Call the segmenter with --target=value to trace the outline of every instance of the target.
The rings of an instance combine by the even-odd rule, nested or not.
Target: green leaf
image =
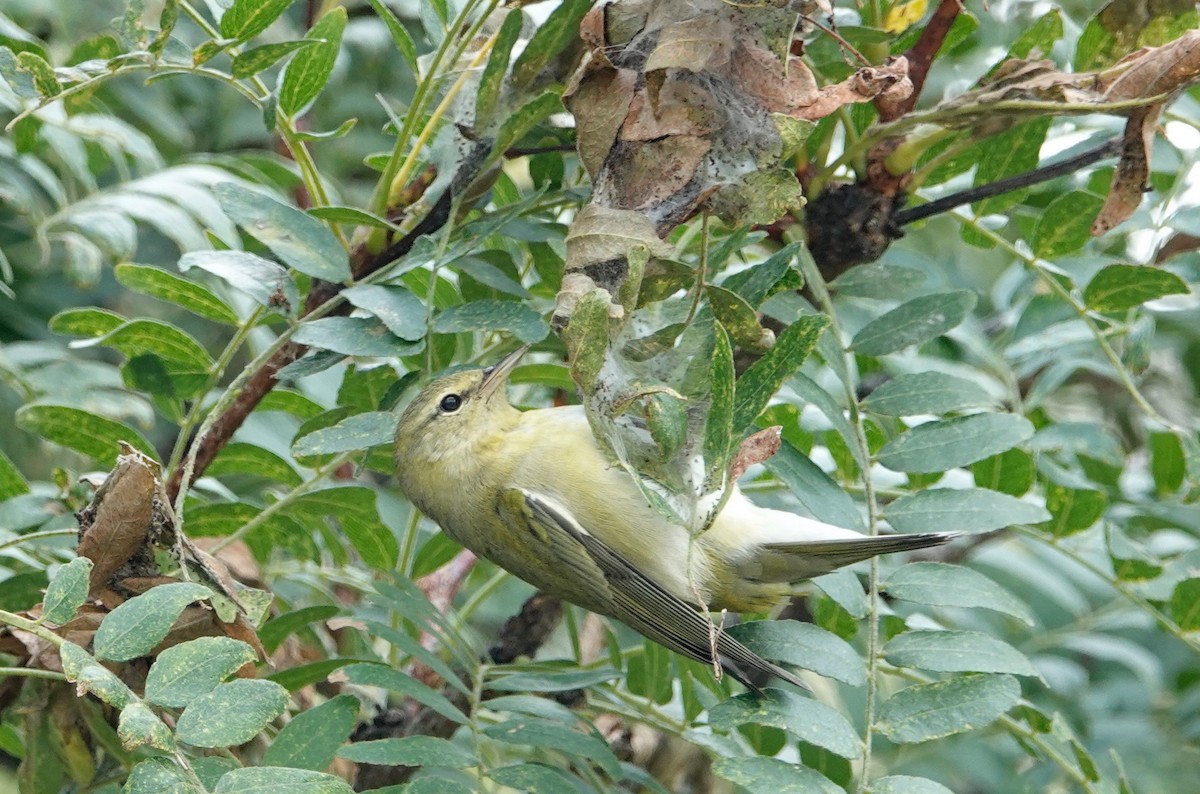
[[[768,297],[785,288],[798,289],[803,286],[803,279],[793,267],[797,254],[801,247],[800,243],[791,243],[777,251],[765,260],[745,270],[740,271],[723,280],[721,286],[737,294],[753,307],[759,307]]]
[[[922,271],[911,268],[875,262],[851,268],[828,286],[840,296],[893,300],[908,294],[922,286],[927,278]]]
[[[172,752],[175,748],[174,738],[170,730],[149,707],[140,701],[134,701],[121,710],[117,730],[118,736],[124,749],[131,750],[147,745],[166,752]]]
[[[1094,276],[1085,289],[1083,295],[1086,305],[1091,309],[1102,312],[1121,312],[1138,306],[1145,302],[1173,294],[1186,294],[1190,291],[1187,283],[1174,273],[1154,267],[1116,264],[1106,267]]]
[[[508,331],[523,342],[532,344],[543,340],[550,332],[549,326],[538,312],[523,303],[497,300],[483,300],[449,307],[434,318],[434,330],[439,333],[454,333],[478,331]]]
[[[887,381],[870,393],[863,402],[863,407],[872,412],[888,416],[909,416],[921,414],[944,414],[968,408],[991,406],[995,401],[981,386],[972,381],[935,371],[901,374]]]
[[[25,100],[40,100],[41,96],[33,76],[25,64],[20,62],[19,55],[6,46],[0,46],[0,74],[17,96]]]
[[[360,657],[332,657],[320,658],[316,661],[287,668],[271,674],[266,679],[282,686],[289,692],[295,692],[305,687],[326,682],[331,674],[347,666],[363,661]]]
[[[852,617],[860,619],[866,616],[868,609],[868,601],[858,577],[852,571],[845,569],[840,569],[831,573],[811,579],[812,583],[822,590],[825,594]]]
[[[121,604],[105,617],[95,635],[94,648],[98,658],[114,661],[127,661],[147,654],[162,641],[185,608],[196,601],[208,599],[211,594],[208,588],[194,582],[178,582],[158,586]]]
[[[131,771],[123,789],[123,794],[205,794],[205,789],[194,781],[192,777],[179,766],[166,757],[152,757],[138,763]]]
[[[168,362],[173,362],[191,367],[196,371],[204,371],[213,365],[212,359],[202,345],[191,336],[173,325],[150,319],[136,319],[128,321],[102,336],[73,342],[71,346],[79,348],[102,345],[114,348],[129,358],[148,353],[156,355]]]
[[[384,357],[401,357],[420,352],[424,346],[423,342],[407,342],[393,335],[383,323],[375,318],[351,317],[326,317],[303,323],[292,337],[294,342],[346,355]]]
[[[1062,38],[1064,34],[1064,27],[1061,8],[1052,8],[1049,12],[1041,16],[1018,37],[1011,46],[1005,59],[1015,58],[1024,59],[1029,57],[1035,50],[1042,54],[1050,52],[1055,42]]]
[[[178,740],[199,747],[216,748],[242,744],[254,738],[264,727],[283,713],[287,706],[288,691],[275,682],[261,679],[236,679],[219,685],[211,691],[191,701],[177,721],[176,736]]]
[[[325,408],[309,397],[300,393],[277,387],[268,393],[260,403],[256,411],[281,411],[291,414],[304,421],[312,418],[324,412]]]
[[[301,476],[286,459],[267,449],[244,442],[232,442],[223,447],[217,457],[206,471],[208,475],[218,477],[229,474],[247,474],[265,478],[294,487],[303,481]]]
[[[455,673],[453,669],[437,655],[428,650],[409,634],[376,621],[367,621],[368,629],[372,635],[380,638],[394,646],[405,654],[412,657],[429,667],[449,685],[454,687],[464,694],[469,696],[471,691]]]
[[[771,726],[781,729],[808,743],[828,750],[843,758],[856,759],[862,755],[862,743],[855,730],[842,714],[820,702],[778,689],[765,689],[762,698],[749,692],[724,701],[709,709],[709,722],[715,729],[727,731],[748,723]]]
[[[333,760],[337,750],[349,737],[357,722],[360,704],[355,697],[348,695],[339,695],[319,705],[296,714],[278,734],[264,755],[262,761],[264,765],[320,771],[326,769]]]
[[[496,691],[539,692],[545,693],[556,692],[565,692],[588,688],[620,677],[620,672],[611,668],[601,668],[592,670],[571,669],[528,671],[505,673],[488,681],[488,689]]]
[[[1151,457],[1151,471],[1154,481],[1157,495],[1161,497],[1177,491],[1183,483],[1186,472],[1186,461],[1182,444],[1178,435],[1168,432],[1151,432],[1148,445]]]
[[[577,38],[581,21],[592,5],[591,0],[564,0],[537,29],[533,36],[513,63],[510,80],[514,86],[522,87],[532,82],[539,72],[565,47]]]
[[[423,301],[408,290],[400,286],[360,285],[344,290],[341,294],[355,306],[370,312],[380,319],[394,335],[407,340],[418,340],[423,338],[426,332],[426,311]]]
[[[283,12],[291,4],[292,0],[234,0],[221,17],[220,30],[222,37],[242,41],[253,37],[266,30]]]
[[[475,122],[477,127],[489,124],[507,71],[513,46],[519,37],[522,28],[523,16],[519,9],[513,9],[508,12],[497,34],[476,91]]]
[[[379,518],[376,494],[371,488],[349,486],[325,488],[304,495],[294,503],[292,510],[310,514],[314,512],[335,517],[342,533],[346,536],[365,563],[379,570],[389,570],[395,567],[398,555],[398,546],[395,535]]]
[[[280,310],[287,315],[294,315],[300,303],[299,291],[286,269],[276,263],[243,251],[204,251],[186,253],[178,263],[179,269],[185,272],[192,268],[199,268],[215,275],[263,306]]]
[[[122,709],[137,698],[134,694],[117,676],[101,665],[81,647],[69,641],[64,641],[59,648],[63,672],[67,679],[77,685],[77,691],[79,695],[91,693],[104,702],[118,709]]]
[[[904,775],[891,775],[873,780],[870,788],[871,794],[954,794],[952,790],[930,779]]]
[[[523,763],[490,770],[487,777],[509,790],[521,792],[525,794],[558,794],[578,789],[578,781],[565,771],[545,764],[537,763]]]
[[[863,686],[866,682],[866,673],[862,658],[847,642],[836,635],[814,625],[793,620],[764,620],[741,623],[728,628],[727,632],[767,659],[797,666],[854,686]]]
[[[1009,675],[981,675],[960,676],[951,680],[909,687],[898,692],[880,706],[877,718],[877,726],[880,732],[891,741],[902,744],[918,743],[984,727],[1000,717],[1019,701],[1021,692],[1017,680]]]
[[[466,724],[470,721],[463,712],[441,693],[409,675],[384,665],[363,663],[344,668],[347,681],[362,686],[372,686],[398,693],[407,698],[411,698],[435,711],[452,722]]]
[[[336,756],[359,763],[393,766],[445,767],[462,769],[476,766],[479,762],[472,753],[445,739],[420,735],[359,742],[340,748]]]
[[[235,326],[239,325],[238,317],[228,305],[204,286],[171,274],[156,267],[127,264],[118,264],[114,271],[118,282],[134,291],[155,297],[182,307],[202,317],[221,323]]]
[[[197,698],[210,692],[245,665],[256,661],[257,656],[253,648],[244,642],[227,637],[201,637],[169,648],[158,655],[146,678],[145,698],[159,705],[180,708],[188,705]]]
[[[257,766],[231,770],[222,776],[212,794],[353,794],[354,789],[339,777],[318,771],[268,766]]]
[[[985,532],[1013,525],[1038,523],[1049,519],[1050,515],[1043,507],[997,492],[978,488],[958,489],[939,488],[925,490],[904,496],[888,505],[883,515],[897,531],[904,533],[946,531]]]
[[[1190,632],[1200,631],[1200,578],[1190,578],[1181,582],[1175,587],[1170,600],[1170,612],[1173,619],[1183,631]]]
[[[371,6],[379,17],[383,20],[396,47],[408,67],[414,78],[419,77],[420,70],[418,64],[416,47],[410,34],[401,22],[382,0],[368,0]]]
[[[735,292],[713,285],[706,285],[705,292],[712,312],[729,333],[738,346],[751,350],[761,350],[770,336],[764,336],[765,331],[759,323],[757,314],[750,304]]]
[[[974,292],[967,290],[956,291],[922,296],[909,301],[870,322],[857,333],[851,344],[854,350],[861,355],[880,356],[931,340],[946,333],[960,324],[970,312],[977,300]]]
[[[823,315],[807,315],[799,318],[784,330],[771,348],[750,366],[737,381],[733,423],[734,434],[739,435],[749,428],[784,381],[792,375],[810,354],[822,332],[829,325],[829,318]]]
[[[946,470],[967,465],[1007,450],[1033,437],[1034,426],[1023,417],[1011,414],[982,413],[925,423],[909,430],[887,443],[878,453],[878,462],[895,471],[924,473]]]
[[[862,518],[852,498],[806,456],[785,441],[774,456],[764,462],[765,467],[784,483],[803,508],[805,514],[821,521],[842,527],[865,529]]]
[[[1025,603],[981,573],[961,566],[930,562],[915,562],[902,566],[891,573],[880,586],[880,590],[895,598],[930,605],[969,608],[985,608],[1015,617],[1030,625],[1034,624],[1033,614]]]
[[[269,195],[234,182],[224,182],[215,186],[214,192],[224,212],[248,234],[258,240],[289,266],[305,274],[331,282],[343,282],[351,277],[346,251],[324,224],[298,209],[288,205]],[[340,7],[326,16],[340,14],[344,18],[345,10]],[[294,66],[301,58],[297,57],[289,64]]]
[[[705,489],[710,489],[720,486],[727,470],[733,441],[733,410],[735,395],[735,369],[732,349],[728,335],[723,327],[719,324],[714,327],[714,348],[712,353],[709,406],[705,420],[703,453],[706,471]]]
[[[268,68],[286,56],[298,50],[321,43],[313,39],[296,40],[263,45],[245,51],[235,56],[232,61],[232,73],[235,78],[242,79],[250,77]]]
[[[292,449],[293,454],[298,457],[345,452],[364,449],[393,442],[397,423],[397,416],[389,412],[369,412],[348,417],[335,425],[317,430],[295,440]]]
[[[16,412],[16,424],[21,429],[84,454],[107,466],[113,463],[120,451],[119,443],[124,441],[151,458],[157,457],[153,447],[138,431],[121,422],[101,417],[83,410],[66,406],[33,404],[24,406]]]
[[[19,495],[30,493],[30,486],[12,461],[4,452],[0,449],[0,502]]]
[[[501,154],[514,145],[539,122],[555,113],[564,111],[560,94],[554,90],[550,90],[523,104],[505,118],[497,133],[494,148],[495,153]],[[506,225],[506,230],[510,230],[514,227],[522,228],[516,221]]]
[[[44,59],[34,52],[30,51],[26,51],[16,54],[17,61],[24,72],[30,75],[38,93],[45,99],[55,98],[60,92],[61,88],[53,68]]]
[[[730,781],[749,794],[844,794],[844,790],[817,772],[802,766],[787,763],[774,758],[724,756],[716,758],[712,766],[713,772],[723,778]]]
[[[1031,171],[1037,167],[1041,148],[1050,125],[1049,117],[1039,117],[1022,123],[989,138],[981,149],[973,183],[976,187],[993,183],[1003,178]],[[1025,190],[1011,190],[1003,194],[983,199],[973,205],[974,212],[979,216],[1002,212],[1018,203],[1025,194]]]
[[[50,623],[61,625],[71,620],[80,606],[86,601],[89,589],[89,578],[93,565],[93,561],[85,557],[76,557],[58,569],[48,584],[43,602],[43,618]]]
[[[323,622],[341,613],[340,607],[333,605],[314,605],[285,613],[268,621],[258,632],[260,640],[268,653],[273,653],[286,638],[315,622]]]
[[[1072,488],[1052,482],[1046,489],[1046,506],[1052,517],[1046,524],[1046,528],[1057,537],[1061,537],[1085,530],[1093,525],[1104,515],[1109,503],[1108,496],[1102,491],[1084,488]]]
[[[483,728],[483,734],[491,738],[505,743],[549,749],[589,761],[601,767],[611,779],[616,780],[621,776],[618,762],[607,743],[594,733],[581,733],[559,723],[527,718],[510,720]]]
[[[307,209],[307,214],[318,219],[338,223],[364,226],[395,231],[399,231],[400,227],[384,218],[368,211],[353,207],[343,206],[321,206]]]
[[[971,464],[971,469],[976,485],[1013,496],[1021,496],[1027,492],[1035,480],[1036,468],[1031,454],[1019,449],[1013,449]]]
[[[338,6],[323,15],[306,34],[306,39],[317,40],[321,43],[302,50],[288,64],[282,76],[278,101],[279,107],[288,117],[293,117],[314,100],[324,87],[332,72],[340,47],[342,36],[347,20],[346,8]]]
[[[1006,673],[1040,678],[1038,671],[1024,654],[1003,641],[982,632],[966,631],[909,630],[894,637],[884,646],[883,653],[888,662],[896,666],[917,668],[937,672],[961,672]]]
[[[1059,195],[1042,211],[1035,228],[1032,243],[1035,255],[1045,259],[1054,259],[1079,251],[1091,237],[1091,226],[1103,203],[1102,197],[1089,192],[1077,190]]]

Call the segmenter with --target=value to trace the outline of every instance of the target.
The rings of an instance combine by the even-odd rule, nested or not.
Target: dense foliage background
[[[1200,359],[1196,55],[1193,3],[941,2],[844,3],[790,40],[796,11],[751,3],[703,12],[778,39],[830,104],[788,95],[788,118],[750,117],[771,144],[745,162],[712,143],[723,183],[674,214],[661,208],[684,189],[664,181],[687,157],[669,146],[699,111],[639,140],[587,81],[631,67],[621,47],[644,25],[658,25],[659,71],[727,69],[720,39],[673,4],[616,3],[598,29],[586,3],[421,2],[5,0],[0,7],[0,326],[0,791],[187,792],[492,791],[863,791],[884,792],[1175,791],[1200,775],[1200,448],[1196,433]],[[727,627],[767,655],[806,670],[813,697],[774,689],[762,700],[610,622],[555,603],[435,532],[388,481],[395,412],[429,373],[492,361],[523,342],[535,348],[514,376],[513,400],[530,407],[584,398],[613,442],[625,415],[649,424],[654,448],[622,464],[667,483],[699,443],[718,491],[731,464],[756,500],[866,531],[966,530],[968,537],[919,559],[888,558],[818,579],[775,621]],[[836,93],[861,65],[903,52],[920,101]],[[567,307],[555,296],[591,254],[639,274]],[[1170,75],[1100,97],[1080,75],[1105,74],[1128,53]],[[605,356],[624,362],[620,410],[595,396]],[[781,426],[782,446],[769,460],[738,445],[756,427]],[[649,233],[602,201],[640,190]],[[966,191],[964,203],[920,217],[900,208]],[[1142,127],[1153,135],[1144,198],[1137,165]],[[685,514],[697,493],[659,506]]]

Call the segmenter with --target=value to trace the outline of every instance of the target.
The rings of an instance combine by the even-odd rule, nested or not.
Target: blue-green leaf
[[[920,344],[942,335],[959,325],[969,313],[976,303],[975,293],[967,290],[921,296],[905,303],[870,322],[857,333],[850,346],[861,355],[876,356],[888,354],[916,344]]]
[[[331,282],[343,282],[351,277],[346,251],[329,230],[319,221],[298,209],[288,205],[269,195],[234,182],[226,182],[217,185],[214,190],[223,210],[248,234],[258,240],[289,266],[305,274]],[[340,13],[344,16],[344,9],[339,8]]]

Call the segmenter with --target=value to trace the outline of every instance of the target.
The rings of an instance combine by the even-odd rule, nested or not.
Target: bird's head
[[[501,432],[516,413],[507,400],[504,388],[508,377],[528,348],[524,347],[506,356],[494,366],[457,372],[435,379],[415,397],[400,418],[395,438],[395,456],[398,474],[419,477],[421,469],[443,465],[449,455],[452,460],[472,456],[475,444],[495,433]]]

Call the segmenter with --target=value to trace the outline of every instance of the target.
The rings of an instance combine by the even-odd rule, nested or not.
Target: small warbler
[[[735,486],[710,529],[693,539],[685,528],[672,523],[648,504],[629,474],[609,461],[596,442],[581,406],[518,411],[508,402],[503,386],[525,349],[521,349],[489,368],[456,372],[433,381],[414,398],[399,421],[394,447],[397,483],[413,503],[459,543],[547,593],[622,622],[665,647],[710,664],[714,651],[728,673],[756,691],[764,678],[777,677],[804,688],[793,674],[766,660],[724,632],[716,632],[699,610],[701,600],[710,610],[740,612],[768,610],[795,591],[795,583],[878,554],[916,549],[944,543],[958,533],[930,533],[871,537],[786,512],[755,506]]]

